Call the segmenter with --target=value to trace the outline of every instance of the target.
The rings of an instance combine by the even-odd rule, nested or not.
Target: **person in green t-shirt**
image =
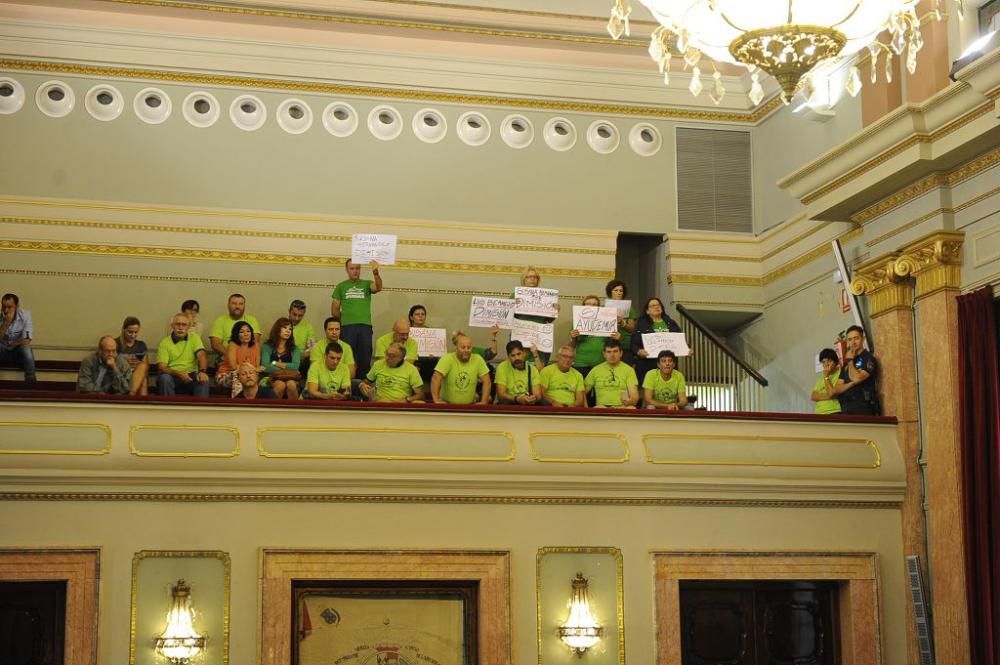
[[[218,354],[220,360],[226,357],[226,346],[230,339],[233,327],[236,323],[245,322],[249,324],[253,331],[256,345],[260,343],[262,332],[257,319],[253,316],[246,313],[246,298],[241,294],[235,293],[229,296],[227,304],[228,314],[217,317],[213,323],[209,333],[209,338],[211,349]]]
[[[158,376],[157,381],[157,392],[161,395],[174,395],[178,391],[188,393],[196,397],[207,397],[209,393],[209,377],[207,371],[207,355],[202,341],[198,335],[189,332],[190,320],[187,315],[181,313],[174,316],[171,323],[171,334],[160,342],[157,353]]]
[[[815,414],[837,414],[842,412],[840,403],[835,393],[836,386],[843,384],[838,356],[832,348],[823,348],[818,356],[823,369],[822,374],[818,377],[810,397],[815,403]]]
[[[596,407],[636,408],[639,399],[638,388],[638,382],[634,369],[630,366],[622,362],[622,351],[620,341],[608,338],[605,343],[604,355],[605,361],[592,369],[585,380],[585,386],[588,391],[594,390]]]
[[[372,369],[360,385],[359,390],[366,399],[379,402],[423,402],[424,398],[423,381],[415,365],[404,361],[405,350],[402,344],[394,342],[386,346],[384,359],[377,360]]]
[[[633,364],[633,358],[631,350],[631,338],[636,326],[637,314],[634,306],[630,305],[627,315],[619,315],[619,321],[618,330],[623,350],[623,360],[628,364]],[[627,286],[623,281],[615,279],[608,282],[605,289],[607,297],[610,301],[619,300],[626,300],[628,296],[627,291]]]
[[[476,401],[476,383],[481,383],[481,395],[478,403],[482,405],[489,404],[491,397],[491,382],[487,365],[481,356],[472,354],[472,338],[460,332],[455,335],[455,351],[442,357],[436,366],[431,385],[433,403],[462,404],[470,404]]]
[[[331,316],[339,318],[343,326],[342,337],[352,348],[355,353],[357,369],[361,376],[365,376],[370,368],[373,349],[372,342],[372,326],[371,303],[372,295],[381,291],[383,286],[378,263],[372,260],[370,266],[374,281],[360,279],[361,266],[348,259],[344,264],[348,279],[337,284],[332,294]]]
[[[407,363],[415,364],[418,357],[418,349],[417,347],[416,340],[409,338],[410,326],[408,319],[401,319],[394,322],[392,331],[381,336],[376,340],[374,356],[376,360],[385,358],[386,350],[391,343],[398,343],[403,347],[405,354],[405,359]]]
[[[603,363],[603,354],[606,337],[580,334],[579,330],[574,328],[570,333],[570,343],[576,350],[574,366],[584,378],[594,366]],[[600,307],[600,298],[595,295],[588,295],[582,299],[582,306]],[[611,335],[611,338],[620,340],[620,333],[616,332]]]
[[[575,352],[571,345],[565,345],[556,351],[556,359],[555,363],[548,365],[540,372],[539,381],[544,405],[556,407],[585,407],[585,385],[583,376],[573,367]]]
[[[352,379],[357,378],[355,356],[352,348],[347,342],[342,339],[341,334],[342,328],[339,319],[331,316],[324,320],[324,326],[325,340],[319,343],[319,348],[324,349],[329,343],[336,342],[341,346],[343,355],[341,363],[346,366]]]
[[[663,408],[670,410],[684,409],[688,404],[684,375],[676,369],[677,363],[677,355],[672,350],[662,350],[657,357],[657,368],[649,371],[644,378],[642,385],[644,394],[644,402],[647,409]]]
[[[305,302],[299,299],[295,299],[290,304],[287,317],[293,327],[293,336],[295,344],[295,348],[299,349],[301,353],[301,360],[309,359],[311,348],[317,342],[315,327],[309,322],[304,319],[306,311],[306,306]]]
[[[497,402],[501,404],[535,405],[540,403],[541,397],[541,388],[539,380],[539,372],[534,365],[526,362],[526,354],[523,344],[517,340],[511,340],[506,346],[507,359],[498,366],[496,372]]]
[[[324,361],[312,363],[308,372],[306,396],[313,399],[330,400],[339,401],[349,399],[351,392],[351,378],[346,367],[342,362],[343,349],[340,343],[331,342],[326,345]]]

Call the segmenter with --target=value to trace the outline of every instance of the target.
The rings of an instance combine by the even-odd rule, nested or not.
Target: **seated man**
[[[35,361],[31,344],[33,337],[33,325],[30,312],[19,307],[19,297],[12,293],[5,293],[0,300],[0,307],[2,307],[2,318],[0,318],[0,363],[6,364],[11,363],[20,366],[24,372],[25,382],[31,383],[36,381]]]
[[[385,359],[377,360],[360,387],[361,394],[367,399],[379,402],[423,402],[424,398],[423,380],[415,366],[408,362],[404,362],[405,352],[403,345],[393,341],[385,350]]]
[[[336,401],[349,399],[351,394],[351,378],[346,365],[342,361],[344,353],[342,344],[335,342],[328,342],[325,347],[325,354],[322,361],[317,358],[310,366],[308,373],[306,391],[304,396],[311,399],[330,400]]]
[[[683,375],[680,371],[676,370],[677,360],[676,354],[670,350],[662,350],[657,357],[657,368],[648,371],[643,381],[644,402],[647,409],[661,408],[671,410],[684,409],[688,403],[685,380]]]
[[[638,401],[638,382],[634,369],[622,361],[622,349],[619,339],[607,338],[603,354],[605,361],[592,369],[585,379],[585,386],[588,391],[595,390],[595,406],[599,408],[611,407],[618,408],[635,408]]]
[[[100,338],[97,351],[84,359],[80,365],[77,386],[77,391],[83,393],[126,394],[130,393],[133,371],[126,357],[118,353],[116,341],[113,337],[106,335]]]
[[[173,317],[171,325],[172,333],[161,341],[158,347],[157,360],[159,375],[157,379],[157,390],[160,395],[170,396],[180,392],[188,393],[196,397],[207,397],[209,393],[209,377],[207,373],[208,359],[202,340],[198,335],[189,332],[190,320],[187,315],[180,313]]]
[[[506,344],[507,359],[498,366],[496,372],[497,400],[499,404],[538,405],[541,399],[541,390],[539,378],[539,372],[535,365],[527,363],[525,350],[522,343],[517,340],[512,340]]]
[[[274,393],[269,386],[259,386],[259,375],[257,369],[252,363],[244,362],[239,367],[236,372],[236,380],[233,384],[232,398],[253,399],[261,398],[264,399],[275,397]]]
[[[406,362],[415,364],[418,357],[418,349],[417,347],[416,340],[409,338],[410,326],[408,319],[401,319],[394,322],[392,331],[381,336],[376,340],[375,349],[375,359],[386,358],[386,350],[389,345],[393,343],[398,343],[404,347],[406,356]]]
[[[230,295],[227,304],[228,314],[217,317],[213,323],[209,336],[211,348],[222,359],[226,354],[226,346],[230,338],[233,327],[237,322],[246,321],[251,327],[255,337],[255,342],[259,345],[262,332],[259,323],[255,317],[245,313],[246,307],[246,300],[242,294],[235,293]]]
[[[586,393],[584,379],[581,373],[573,367],[575,356],[575,349],[568,344],[559,349],[556,355],[556,362],[545,367],[539,374],[539,384],[541,389],[542,401],[544,405],[556,407],[584,407]]]
[[[436,365],[431,385],[433,403],[462,404],[470,404],[476,401],[476,383],[482,383],[479,405],[489,404],[491,395],[491,384],[488,367],[482,357],[472,353],[472,339],[463,333],[456,333],[454,338],[456,351],[444,355]]]
[[[309,358],[312,346],[316,343],[316,333],[313,325],[309,322],[305,320],[306,306],[305,302],[299,299],[295,299],[290,304],[287,317],[293,326],[293,335],[295,342],[295,347],[301,351],[301,360],[305,360]]]
[[[342,355],[341,364],[345,365],[349,373],[351,379],[355,379],[357,367],[352,347],[345,341],[341,337],[342,327],[339,318],[332,316],[325,319],[324,323],[325,341],[318,343],[318,348],[324,349],[331,343],[336,343],[342,348]]]

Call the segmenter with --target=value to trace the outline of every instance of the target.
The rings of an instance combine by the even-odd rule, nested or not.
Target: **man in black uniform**
[[[841,374],[842,384],[837,385],[834,391],[840,401],[842,414],[851,415],[882,415],[877,389],[877,382],[879,370],[877,360],[865,347],[865,334],[860,326],[854,325],[847,329],[847,349]]]

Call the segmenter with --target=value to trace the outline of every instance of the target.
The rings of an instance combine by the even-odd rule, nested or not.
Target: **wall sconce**
[[[603,628],[597,621],[590,608],[587,578],[578,572],[576,576],[572,581],[572,597],[569,615],[565,623],[557,629],[561,640],[575,652],[578,657],[582,657],[585,652],[599,642],[603,635]]]
[[[190,588],[182,578],[172,588],[172,602],[167,614],[166,627],[161,635],[154,639],[156,653],[164,658],[172,665],[187,665],[191,659],[202,653],[207,639],[196,632],[193,625],[194,611],[191,604]]]

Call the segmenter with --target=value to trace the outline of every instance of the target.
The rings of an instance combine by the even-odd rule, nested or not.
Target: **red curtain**
[[[967,582],[971,655],[972,664],[1000,663],[1000,377],[998,366],[997,332],[992,287],[988,287],[958,298],[959,364],[963,493]]]

